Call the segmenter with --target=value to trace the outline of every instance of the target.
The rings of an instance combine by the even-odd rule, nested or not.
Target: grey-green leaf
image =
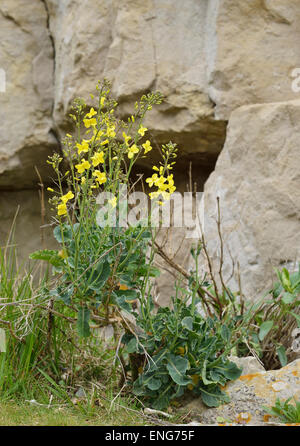
[[[88,337],[90,334],[90,325],[89,327],[90,312],[88,308],[86,307],[81,307],[79,311],[78,310],[77,328],[79,336],[84,337]]]
[[[181,325],[185,328],[190,331],[193,331],[193,318],[191,317],[184,317],[181,322]]]
[[[260,341],[262,341],[270,331],[272,329],[274,322],[272,321],[266,321],[261,324],[259,334],[258,336]]]
[[[282,367],[285,367],[283,366],[287,365],[287,360],[286,351],[283,345],[281,345],[277,347],[276,351],[280,362]]]
[[[179,385],[186,385],[192,382],[191,379],[186,377],[185,374],[189,367],[189,363],[187,359],[180,356],[175,356],[177,355],[169,354],[167,360],[168,358],[168,363],[166,367],[167,367],[169,373],[174,382]]]

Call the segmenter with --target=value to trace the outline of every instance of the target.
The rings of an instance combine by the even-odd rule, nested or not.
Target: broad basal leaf
[[[221,331],[221,336],[224,341],[228,342],[230,339],[231,333],[228,327],[224,324],[223,326],[222,324]]]
[[[270,331],[272,329],[274,322],[272,321],[266,321],[261,324],[259,334],[258,336],[260,341],[262,341]]]
[[[145,377],[144,381],[143,379],[143,384],[147,386],[150,390],[154,391],[158,390],[161,386],[162,383],[160,379],[158,378],[153,377],[155,376],[151,376],[149,377]]]
[[[192,380],[186,376],[185,375],[185,374],[189,367],[189,363],[187,359],[180,356],[172,355],[174,354],[169,354],[167,357],[168,362],[167,366],[166,366],[171,377],[176,384],[181,385],[186,385],[192,382]]]
[[[212,385],[201,388],[201,396],[204,404],[208,406],[209,407],[218,407],[220,404],[224,403],[228,403],[230,400],[229,396],[224,393],[219,387],[218,385]]]
[[[234,380],[238,379],[241,375],[242,371],[242,369],[238,368],[238,366],[233,362],[228,361],[224,364],[225,363],[222,363],[214,367],[213,370],[223,375],[228,380]]]
[[[86,307],[81,307],[78,313],[77,326],[77,328],[79,336],[84,337],[88,337],[90,334],[90,325],[89,327],[90,312],[88,308]]]
[[[94,291],[99,292],[106,282],[110,274],[110,267],[109,263],[107,261],[103,262],[99,262],[94,268],[87,272],[87,281],[89,284],[89,289],[93,290]]]
[[[184,317],[181,322],[181,324],[182,326],[190,331],[193,331],[193,318],[191,317]]]
[[[64,242],[65,243],[66,243],[72,240],[73,236],[72,234],[72,230],[70,225],[63,225],[62,227],[60,226],[56,226],[53,232],[53,234],[56,240],[60,243]]]
[[[280,361],[282,367],[285,367],[283,366],[287,365],[287,360],[286,351],[283,345],[279,345],[276,350],[278,357]]]

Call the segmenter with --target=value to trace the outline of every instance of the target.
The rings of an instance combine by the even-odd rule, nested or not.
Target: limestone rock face
[[[215,161],[223,146],[226,135],[226,123],[232,111],[243,104],[272,102],[292,99],[295,94],[291,89],[293,69],[299,65],[298,51],[300,12],[298,2],[294,0],[286,4],[278,0],[252,0],[245,2],[230,0],[185,0],[184,5],[178,0],[89,0],[37,0],[29,3],[25,0],[2,0],[0,9],[1,67],[7,72],[7,93],[1,95],[0,128],[1,134],[0,187],[31,187],[37,179],[31,166],[38,164],[40,170],[51,147],[58,144],[50,130],[56,129],[61,137],[70,125],[69,114],[71,102],[77,96],[88,98],[98,80],[105,76],[112,80],[114,94],[121,105],[121,114],[126,116],[139,96],[151,90],[160,90],[166,98],[165,103],[149,115],[147,124],[158,145],[171,139],[180,145],[178,181],[184,183],[189,160],[193,162],[195,179],[200,187],[214,167]],[[43,177],[49,178],[48,170]]]
[[[6,72],[6,92],[0,91],[0,190],[32,188],[37,186],[36,165],[46,184],[53,174],[44,162],[53,149],[60,150],[56,135],[60,137],[70,130],[70,108],[73,98],[80,96],[88,99],[98,80],[107,77],[112,81],[112,92],[120,104],[120,114],[125,117],[132,112],[134,102],[143,94],[151,90],[161,90],[166,102],[149,114],[146,123],[154,147],[171,140],[179,144],[178,168],[175,177],[178,189],[185,190],[189,161],[193,163],[193,178],[199,191],[214,168],[216,160],[224,145],[228,120],[230,119],[230,130],[224,150],[206,188],[207,216],[211,215],[215,205],[215,191],[221,189],[224,229],[234,257],[240,260],[246,292],[252,294],[265,286],[271,259],[277,264],[286,260],[292,262],[297,257],[299,205],[299,178],[296,167],[299,162],[299,105],[295,102],[272,105],[274,101],[288,101],[297,97],[292,90],[292,72],[299,64],[300,9],[298,0],[243,0],[133,0],[2,0],[0,7],[0,69]],[[216,257],[216,233],[209,221],[206,226],[209,241]],[[186,243],[178,255],[178,261],[184,263],[191,244]],[[136,173],[149,170],[149,161],[142,161]],[[238,107],[251,104],[271,104],[244,108]],[[152,150],[151,155],[155,162],[159,150]],[[229,271],[229,260],[225,266]]]
[[[208,3],[191,0],[186,0],[183,8],[182,2],[174,0],[103,0],[96,2],[89,0],[83,2],[79,0],[68,1],[48,0],[50,15],[50,27],[54,40],[56,52],[55,89],[55,108],[54,113],[55,123],[61,133],[65,131],[69,124],[68,116],[72,100],[78,95],[89,100],[89,94],[95,91],[96,80],[106,77],[111,80],[113,85],[112,92],[120,105],[120,111],[123,116],[132,114],[134,103],[141,95],[149,91],[160,90],[165,97],[165,103],[149,112],[146,124],[158,144],[165,143],[171,140],[178,143],[180,147],[179,159],[185,161],[185,168],[188,168],[188,160],[192,159],[194,166],[198,166],[200,171],[212,170],[217,156],[223,145],[226,133],[226,121],[214,119],[214,106],[208,94],[206,54],[208,50],[206,33],[207,25]],[[149,167],[149,160],[143,167]]]
[[[244,357],[230,356],[229,359],[233,362],[240,368],[242,369],[242,375],[247,375],[259,372],[264,372],[265,370],[263,366],[256,358],[252,356]]]
[[[43,176],[50,171],[45,167],[47,157],[53,147],[58,145],[51,131],[52,121],[51,117],[53,98],[53,49],[47,29],[47,15],[43,1],[29,2],[25,0],[2,0],[0,7],[0,68],[6,73],[6,90],[0,94],[0,188],[27,188],[35,186],[38,179],[34,168],[35,164]]]
[[[222,119],[228,119],[232,111],[241,105],[259,103],[266,103],[295,99],[295,94],[291,87],[293,79],[292,74],[294,68],[299,66],[299,53],[298,44],[300,37],[300,12],[299,3],[295,0],[284,2],[280,0],[252,0],[239,2],[235,0],[214,0],[210,2],[216,30],[211,42],[209,64],[209,95],[216,105],[216,116]]]
[[[267,371],[258,371],[248,374],[242,374],[238,380],[228,383],[224,390],[230,397],[230,402],[217,408],[207,408],[200,399],[195,399],[189,402],[185,407],[185,411],[191,411],[191,416],[203,424],[216,424],[218,417],[222,418],[225,424],[238,424],[261,425],[265,424],[266,420],[262,406],[270,407],[274,405],[277,398],[284,400],[293,396],[298,402],[300,395],[300,360],[296,360],[279,370]],[[268,422],[280,422],[276,417]],[[248,358],[241,358],[241,361],[247,362]]]
[[[242,281],[242,290],[248,298],[259,296],[259,292],[271,285],[271,278],[274,274],[273,267],[282,267],[285,262],[292,271],[295,260],[299,260],[300,236],[299,228],[300,218],[300,149],[300,100],[242,107],[233,112],[230,119],[226,144],[217,162],[216,168],[205,185],[204,198],[204,230],[210,253],[214,261],[215,270],[219,267],[220,249],[215,221],[216,215],[216,196],[220,197],[221,219],[222,232],[225,247],[224,264],[225,277],[229,277],[232,270],[232,258],[239,262]]]

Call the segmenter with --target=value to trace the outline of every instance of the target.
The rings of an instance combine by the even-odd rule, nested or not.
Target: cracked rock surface
[[[0,0],[0,69],[6,72],[6,93],[0,93],[0,191],[37,189],[38,178],[34,166],[38,168],[45,184],[51,182],[52,171],[46,165],[47,155],[60,150],[59,140],[70,128],[69,112],[72,101],[77,95],[88,99],[98,80],[106,76],[113,82],[113,93],[120,104],[120,113],[124,117],[131,113],[135,100],[150,90],[159,90],[165,95],[165,103],[150,113],[146,122],[154,148],[151,161],[141,161],[136,173],[149,173],[158,156],[156,145],[171,140],[179,145],[178,167],[175,174],[178,191],[186,188],[189,165],[192,161],[193,180],[200,192],[210,174],[205,190],[205,227],[213,258],[218,258],[214,217],[217,195],[221,196],[224,221],[224,235],[231,248],[231,254],[240,265],[245,292],[250,299],[271,283],[272,268],[287,262],[289,267],[299,256],[299,135],[297,95],[292,89],[293,71],[299,64],[300,10],[299,1],[263,0],[240,1],[232,0],[134,0]],[[11,200],[1,200],[13,207],[21,195],[11,192]],[[224,268],[231,269],[231,258],[227,255]],[[32,219],[38,211],[33,198]],[[3,233],[8,232],[4,223]]]
[[[253,358],[238,358],[237,365],[244,367],[244,371],[239,379],[228,383],[223,390],[230,396],[231,401],[227,404],[222,405],[217,408],[207,408],[200,399],[191,400],[185,404],[184,408],[185,412],[189,412],[193,420],[203,424],[215,424],[219,421],[220,424],[236,424],[263,425],[267,423],[276,423],[281,422],[276,418],[263,417],[266,413],[261,406],[273,406],[277,398],[284,400],[293,396],[298,401],[300,397],[300,359],[296,360],[279,370],[266,371],[262,371],[261,365]],[[249,371],[249,366],[252,373],[244,373]]]

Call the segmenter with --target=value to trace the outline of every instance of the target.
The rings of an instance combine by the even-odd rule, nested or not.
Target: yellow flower
[[[66,203],[62,203],[63,204],[59,204],[57,207],[58,211],[58,216],[66,215],[67,214],[67,210]]]
[[[100,172],[99,170],[95,170],[92,175],[96,177],[96,181],[100,184],[102,184],[106,182],[107,180],[106,173],[104,172]]]
[[[69,191],[69,192],[61,197],[61,200],[63,203],[67,203],[70,199],[74,198],[74,195],[72,191]]]
[[[174,185],[173,174],[172,174],[168,176],[167,179],[169,183],[169,185],[172,185],[170,186]]]
[[[138,153],[139,151],[138,146],[137,148],[136,144],[133,144],[130,148],[129,146],[128,153],[128,158],[131,159],[133,158],[134,154]]]
[[[84,185],[86,181],[86,177],[82,177],[81,182],[82,185]]]
[[[151,144],[149,140],[148,140],[143,144],[142,145],[145,150],[145,154],[150,151],[152,150],[152,148]]]
[[[152,187],[154,185],[158,178],[158,175],[157,174],[153,174],[152,177],[146,179],[146,181],[149,185],[149,187]]]
[[[95,108],[91,108],[89,113],[86,114],[86,117],[91,119],[93,116],[97,115],[97,112],[93,109]]]
[[[144,127],[141,125],[138,131],[138,133],[142,136],[144,136],[145,133],[148,129],[145,127]]]
[[[113,199],[108,200],[109,204],[113,207],[111,208],[115,208],[117,204],[117,198],[115,197],[111,198]]]
[[[66,136],[66,137],[71,138],[72,138],[72,135],[71,135],[67,133]]]
[[[85,140],[83,140],[81,144],[77,143],[76,146],[78,150],[78,154],[81,154],[83,152],[88,152],[89,150],[89,141]]]
[[[51,192],[55,192],[54,191],[52,188],[48,187],[47,190]]]
[[[98,166],[100,163],[104,163],[104,153],[103,151],[95,153],[91,158],[92,162],[92,163],[94,167]]]
[[[105,101],[105,97],[101,97],[100,102],[101,106],[104,106]]]
[[[167,185],[163,184],[166,182],[166,178],[162,176],[160,177],[156,180],[155,184],[159,189],[164,190],[167,188]]]
[[[95,127],[97,124],[97,120],[94,118],[90,119],[83,119],[84,124],[86,128]]]
[[[175,188],[174,183],[173,174],[172,174],[167,177],[168,183],[168,187],[170,194],[174,193],[175,189],[176,191],[176,186]]]
[[[123,131],[122,135],[124,139],[126,145],[128,146],[128,143],[131,138],[132,137],[128,135],[124,132]]]
[[[108,124],[107,126],[107,131],[106,133],[108,137],[114,138],[116,136],[115,127],[114,125],[109,126]]]
[[[91,167],[91,164],[83,158],[81,163],[76,165],[75,166],[75,167],[78,171],[79,174],[83,173],[83,172]]]
[[[101,145],[104,145],[109,143],[108,139],[104,140],[102,143],[101,141]]]

